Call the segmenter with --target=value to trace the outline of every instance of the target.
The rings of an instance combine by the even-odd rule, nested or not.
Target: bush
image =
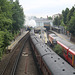
[[[4,37],[3,39],[4,35],[4,32],[2,31],[0,31],[0,61],[2,56],[3,50],[4,47],[3,46],[3,41]]]
[[[53,49],[58,55],[62,56],[62,47],[61,46],[57,44],[58,45],[55,45]]]
[[[12,34],[7,31],[3,32],[5,31],[0,31],[0,61],[3,54],[4,53],[5,53],[6,48],[10,43],[10,42],[12,39]]]

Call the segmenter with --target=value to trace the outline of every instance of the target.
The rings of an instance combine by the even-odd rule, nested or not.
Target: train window
[[[67,50],[64,49],[64,53],[67,54]]]
[[[68,53],[68,56],[71,60],[72,58],[72,54]]]

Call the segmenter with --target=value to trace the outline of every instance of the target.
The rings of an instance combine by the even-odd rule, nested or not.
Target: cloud
[[[31,15],[32,16],[33,15],[38,16],[36,15],[40,16],[41,14],[41,16],[46,15],[44,16],[48,15],[52,15],[56,13],[57,15],[57,13],[61,13],[62,11],[62,10],[66,9],[66,7],[70,8],[74,5],[75,1],[75,0],[21,0],[19,1],[22,6],[23,6],[25,14],[27,15]]]

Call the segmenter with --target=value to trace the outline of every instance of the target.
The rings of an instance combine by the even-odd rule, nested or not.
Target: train
[[[30,33],[30,44],[32,49],[31,49],[33,53],[34,57],[35,55],[36,62],[38,66],[40,71],[41,71],[41,75],[74,75],[75,73],[75,69],[64,60],[59,56],[50,48],[44,43],[40,40],[40,38],[36,36],[36,35],[31,32]]]
[[[57,44],[59,44],[62,48],[63,57],[74,67],[75,67],[75,45],[69,42],[68,41],[61,38],[56,35],[57,34],[51,33],[53,34],[49,34],[49,40],[52,46],[53,45],[54,45],[53,41],[55,40]]]

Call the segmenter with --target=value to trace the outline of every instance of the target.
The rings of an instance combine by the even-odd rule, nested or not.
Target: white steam
[[[29,26],[33,27],[37,26],[36,25],[35,19],[34,21],[33,19],[29,21]]]
[[[35,20],[31,19],[31,20],[28,18],[26,18],[26,21],[25,26],[34,27],[36,26],[36,24]]]

